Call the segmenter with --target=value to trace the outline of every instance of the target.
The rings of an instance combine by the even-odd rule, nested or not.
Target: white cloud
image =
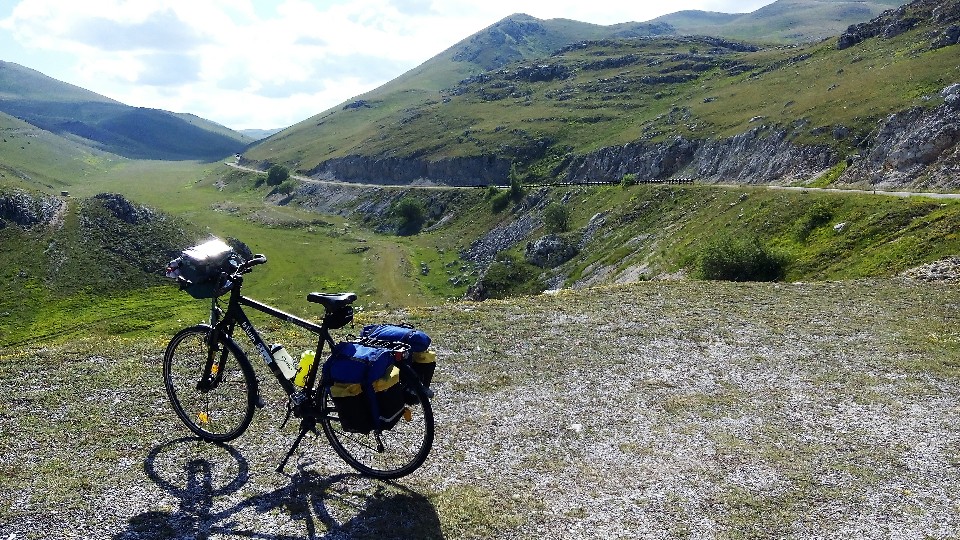
[[[193,113],[235,128],[269,128],[290,125],[378,86],[423,62],[475,32],[517,11],[541,18],[566,18],[601,24],[648,20],[664,13],[688,8],[732,12],[752,11],[771,0],[738,1],[720,0],[676,0],[667,7],[633,0],[598,3],[568,0],[539,0],[518,5],[514,0],[487,0],[483,2],[457,2],[433,0],[91,0],[79,2],[57,0],[20,0],[0,25],[0,29],[10,33],[24,50],[40,50],[72,60],[70,72],[47,73],[42,65],[27,66],[131,105]]]

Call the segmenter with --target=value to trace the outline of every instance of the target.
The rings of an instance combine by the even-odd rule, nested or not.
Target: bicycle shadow
[[[228,536],[270,540],[354,538],[443,538],[435,508],[425,497],[396,483],[372,480],[356,474],[344,474],[326,477],[302,468],[289,476],[290,484],[269,492],[245,497],[239,492],[250,480],[248,464],[240,452],[228,444],[207,444],[196,438],[181,438],[157,446],[148,455],[144,463],[144,473],[161,489],[178,500],[180,506],[174,511],[148,511],[129,518],[126,529],[113,536],[113,540],[148,540],[187,537],[203,540]]]

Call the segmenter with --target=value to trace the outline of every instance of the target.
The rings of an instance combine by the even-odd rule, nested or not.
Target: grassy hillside
[[[29,99],[37,101],[69,103],[84,103],[93,102],[119,104],[119,102],[79,87],[49,77],[37,71],[15,63],[0,60],[0,102],[14,100]]]
[[[48,77],[34,70],[8,62],[0,62],[0,112],[16,117],[42,129],[100,150],[131,158],[154,159],[218,159],[240,151],[254,139],[193,115],[179,114],[153,109],[131,107],[94,93]]]
[[[55,193],[91,178],[107,167],[122,160],[119,156],[97,150],[84,143],[60,137],[23,121],[0,112],[0,185],[17,186]]]

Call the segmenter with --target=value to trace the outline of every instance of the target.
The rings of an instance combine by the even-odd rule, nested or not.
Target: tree
[[[273,165],[268,169],[267,180],[267,184],[270,186],[278,186],[287,180],[290,176],[289,171],[287,168],[281,165]]]
[[[513,164],[509,173],[510,185],[510,197],[513,201],[518,202],[523,198],[524,192],[520,179],[520,175],[515,164]]]

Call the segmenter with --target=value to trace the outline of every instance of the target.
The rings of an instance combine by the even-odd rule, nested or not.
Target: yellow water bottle
[[[315,359],[315,352],[312,350],[307,350],[302,353],[299,363],[299,366],[294,381],[295,385],[299,387],[304,387],[306,383],[306,378]]]

